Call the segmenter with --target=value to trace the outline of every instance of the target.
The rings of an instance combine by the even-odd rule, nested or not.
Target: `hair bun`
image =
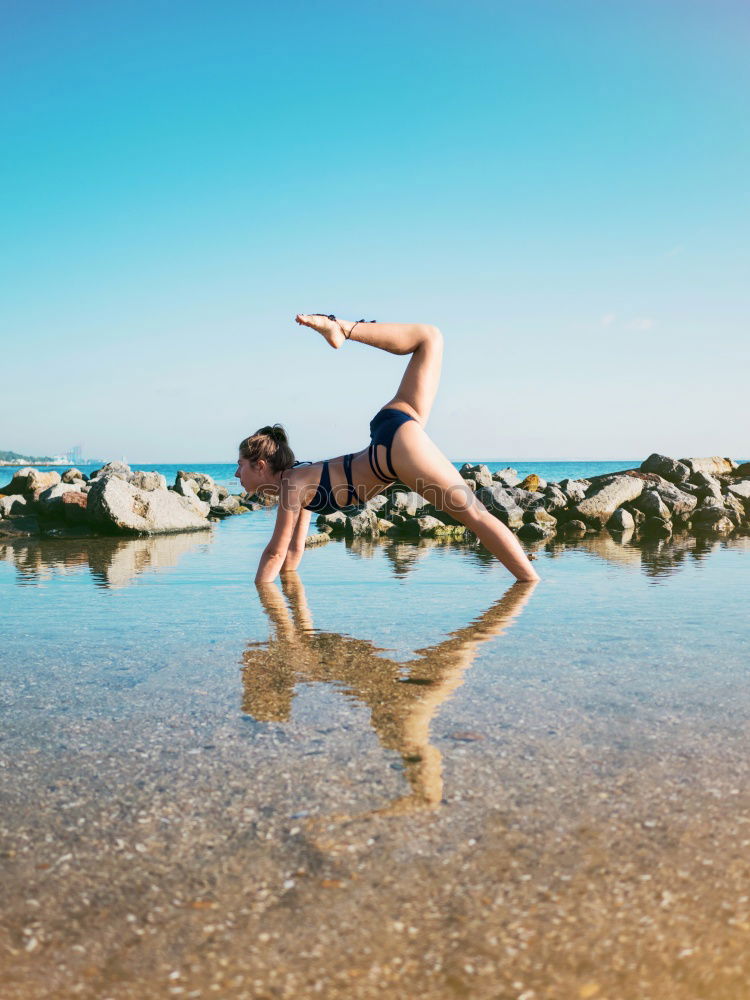
[[[277,443],[287,444],[288,442],[287,435],[282,425],[280,424],[275,424],[270,429],[270,434]]]

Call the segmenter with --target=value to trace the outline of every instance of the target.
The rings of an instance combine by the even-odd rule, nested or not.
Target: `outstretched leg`
[[[385,406],[399,408],[413,416],[423,425],[427,422],[438,387],[442,361],[443,337],[435,326],[420,324],[360,323],[344,320],[331,320],[327,316],[299,315],[295,318],[299,324],[308,326],[322,334],[331,346],[338,349],[348,339],[369,345],[397,355],[412,355],[395,395]]]
[[[510,529],[487,510],[462,479],[455,468],[417,424],[408,422],[398,429],[394,438],[392,454],[395,468],[403,482],[441,510],[449,514],[474,533],[482,543],[520,582],[537,582],[539,578],[519,541]]]

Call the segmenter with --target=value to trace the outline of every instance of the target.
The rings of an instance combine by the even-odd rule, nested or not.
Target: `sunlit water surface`
[[[200,533],[135,540],[42,541],[0,545],[2,862],[5,875],[0,964],[8,997],[146,997],[171,995],[277,996],[668,997],[739,997],[750,978],[748,735],[748,538],[705,544],[688,538],[641,547],[619,544],[607,535],[537,549],[538,588],[512,588],[503,567],[474,550],[426,543],[332,543],[306,553],[298,578],[258,594],[251,580],[274,515],[259,511]]]

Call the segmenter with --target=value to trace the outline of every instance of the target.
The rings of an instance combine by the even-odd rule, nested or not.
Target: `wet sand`
[[[37,657],[2,685],[9,723],[2,742],[0,971],[4,998],[299,997],[476,997],[496,1000],[740,998],[750,995],[750,702],[746,680],[748,636],[742,612],[728,603],[721,623],[715,613],[747,568],[741,545],[726,554],[736,562],[670,573],[656,586],[608,557],[585,549],[546,557],[546,583],[534,591],[515,587],[458,628],[403,656],[355,633],[329,630],[316,611],[317,588],[296,583],[262,594],[265,629],[242,644],[238,658],[196,633],[184,663],[169,661],[157,679],[105,688],[64,649],[57,665]],[[150,636],[130,656],[155,655]]]

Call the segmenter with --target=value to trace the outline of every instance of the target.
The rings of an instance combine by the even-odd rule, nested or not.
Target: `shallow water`
[[[428,543],[332,543],[306,554],[298,580],[257,593],[251,578],[274,515],[260,511],[193,535],[127,541],[29,542],[0,546],[0,624],[3,630],[0,849],[3,878],[0,955],[3,997],[306,997],[655,998],[744,997],[750,974],[749,637],[746,608],[750,539],[703,544],[689,538],[637,547],[601,537],[537,548],[538,588],[511,587],[503,567],[474,551]]]

